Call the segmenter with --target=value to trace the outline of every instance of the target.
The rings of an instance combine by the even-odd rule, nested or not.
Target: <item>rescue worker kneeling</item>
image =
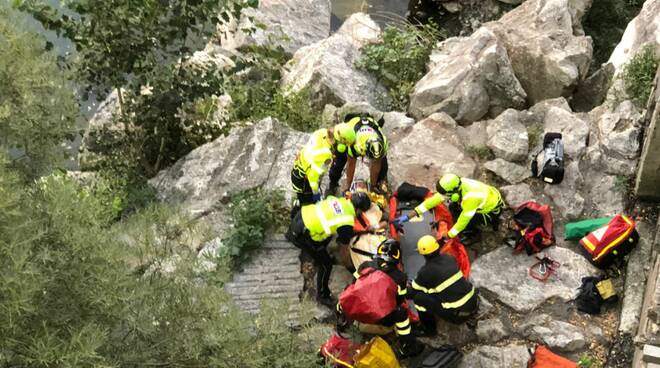
[[[431,336],[436,334],[436,316],[450,322],[458,324],[466,321],[478,310],[478,297],[477,292],[473,285],[465,279],[452,256],[439,252],[440,245],[434,237],[427,235],[420,238],[417,244],[418,253],[425,257],[425,264],[419,271],[409,290],[419,315],[423,330],[422,335]]]
[[[399,243],[395,240],[389,239],[380,244],[377,250],[377,254],[373,256],[373,260],[362,263],[359,267],[355,274],[356,280],[367,275],[375,270],[383,271],[396,284],[397,294],[390,297],[396,298],[394,309],[384,317],[375,323],[377,324],[389,327],[394,326],[395,332],[399,339],[399,355],[402,357],[408,357],[420,354],[424,350],[424,345],[419,343],[413,335],[407,309],[403,307],[407,297],[407,277],[399,268],[399,262],[401,253]],[[337,331],[340,333],[345,332],[350,325],[351,321],[342,308],[341,302],[344,299],[340,298],[340,302],[337,305]],[[374,300],[371,304],[380,302],[378,300]],[[368,323],[371,321],[362,321],[357,322]],[[345,310],[350,310],[347,305]]]
[[[335,304],[329,288],[329,281],[334,261],[327,251],[327,246],[332,239],[332,235],[337,235],[337,242],[341,245],[348,245],[354,234],[353,230],[355,218],[359,211],[367,211],[371,205],[371,201],[366,193],[358,193],[349,200],[344,198],[329,197],[314,204],[305,205],[294,215],[286,235],[287,239],[313,260],[316,269],[317,301],[322,304],[333,308]]]

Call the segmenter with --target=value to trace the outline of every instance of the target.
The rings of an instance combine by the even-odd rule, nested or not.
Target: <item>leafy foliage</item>
[[[20,167],[28,177],[36,177],[62,161],[65,155],[61,145],[66,138],[72,138],[75,131],[75,120],[78,115],[78,108],[71,84],[67,80],[71,73],[57,67],[55,55],[44,50],[45,42],[35,35],[19,30],[23,17],[11,8],[0,4],[0,72],[0,150],[14,149],[19,151],[13,164]]]
[[[486,146],[470,146],[466,147],[466,153],[467,153],[471,156],[477,158],[481,160],[493,160],[495,157],[492,151]]]
[[[222,288],[224,280],[199,268],[196,250],[206,233],[184,216],[163,207],[150,207],[119,223],[112,224],[113,210],[97,199],[94,194],[62,175],[47,176],[31,187],[21,187],[16,175],[6,169],[6,160],[0,160],[0,242],[0,366],[50,367],[54,366],[85,367],[203,366],[226,367],[314,367],[315,352],[304,349],[304,341],[287,327],[284,304],[267,308],[256,318],[244,316],[233,304]]]
[[[415,84],[425,73],[426,64],[435,43],[444,37],[444,33],[440,31],[432,24],[416,26],[409,24],[399,27],[387,27],[383,33],[383,42],[364,46],[361,50],[362,54],[356,66],[373,74],[381,81],[388,90],[390,96],[392,108],[399,110],[406,110],[409,100],[409,95],[413,90]]]
[[[622,75],[624,83],[625,92],[639,108],[645,108],[647,102],[651,91],[654,78],[660,62],[660,57],[656,55],[653,45],[645,45],[624,67]]]
[[[638,13],[645,0],[600,0],[593,2],[591,7],[584,18],[583,25],[586,34],[592,37],[594,47],[592,69],[597,69],[600,65],[608,60],[612,52],[621,39],[627,25]]]
[[[46,27],[73,41],[77,49],[76,67],[81,79],[86,82],[89,90],[101,95],[109,88],[116,88],[128,86],[134,76],[141,76],[151,73],[153,69],[164,63],[168,64],[198,48],[215,30],[215,25],[220,21],[220,17],[227,18],[239,15],[241,8],[248,2],[229,0],[163,1],[103,0],[72,0],[66,2],[67,8],[76,13],[75,17],[55,9],[42,0],[14,0],[19,9],[29,12]]]
[[[256,189],[239,193],[233,197],[230,206],[230,212],[233,223],[229,232],[223,241],[222,256],[226,258],[233,267],[237,267],[246,260],[252,252],[263,245],[266,235],[281,227],[288,219],[288,210],[284,205],[284,198],[282,192]]]
[[[319,112],[314,110],[310,103],[310,96],[309,91],[305,89],[295,94],[278,88],[281,77],[281,70],[288,57],[284,50],[280,47],[260,46],[252,46],[245,50],[245,56],[238,59],[234,70],[230,73],[224,84],[225,91],[231,96],[232,100],[229,121],[250,121],[254,122],[269,116],[275,118],[297,130],[306,131],[313,131],[320,126]]]

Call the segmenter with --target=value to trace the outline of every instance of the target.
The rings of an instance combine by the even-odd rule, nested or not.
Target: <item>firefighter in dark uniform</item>
[[[413,281],[409,291],[419,313],[422,330],[422,335],[431,336],[436,334],[436,316],[453,323],[459,324],[468,320],[478,310],[478,296],[475,287],[465,279],[454,258],[450,255],[439,253],[440,245],[434,237],[427,235],[420,238],[417,244],[418,252],[425,257],[426,262]]]
[[[407,310],[402,305],[406,302],[407,296],[407,275],[399,269],[399,264],[401,255],[399,242],[392,239],[388,239],[378,246],[377,254],[373,256],[373,260],[362,263],[354,274],[356,278],[360,278],[360,272],[367,268],[371,268],[380,270],[386,273],[397,284],[397,298],[396,302],[397,306],[393,311],[378,322],[379,325],[388,326],[394,326],[395,332],[399,339],[399,355],[402,357],[411,357],[419,354],[424,350],[424,345],[418,342],[412,332]],[[340,333],[345,332],[350,325],[351,321],[346,320],[341,310],[341,306],[338,302],[337,307],[338,316],[337,321],[337,329]]]

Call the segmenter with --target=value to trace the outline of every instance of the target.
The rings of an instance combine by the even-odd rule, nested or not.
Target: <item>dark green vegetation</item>
[[[78,72],[76,63],[58,64],[42,39],[20,30],[21,15],[0,3],[0,206],[0,367],[315,367],[316,352],[308,349],[311,344],[290,328],[286,318],[287,305],[266,306],[259,316],[247,316],[238,310],[222,287],[232,271],[225,265],[239,264],[244,249],[258,246],[268,230],[278,226],[286,212],[279,194],[259,191],[240,194],[233,198],[234,231],[228,234],[227,243],[240,248],[239,255],[221,251],[211,264],[197,253],[211,236],[208,230],[175,209],[151,203],[153,198],[144,188],[142,165],[141,145],[154,147],[161,143],[149,143],[147,130],[157,130],[167,122],[146,120],[159,118],[150,105],[174,104],[187,113],[184,125],[195,126],[213,111],[211,89],[198,91],[185,81],[196,84],[206,71],[183,70],[173,63],[134,73],[128,85],[139,80],[148,81],[152,94],[126,88],[124,109],[145,115],[125,121],[126,134],[93,174],[71,177],[57,169],[65,155],[61,143],[73,134],[78,111],[72,74]],[[206,134],[220,133],[181,129],[183,144],[198,145]],[[138,20],[129,13],[119,12],[127,24]],[[121,7],[135,2],[106,1]],[[157,149],[164,166],[169,156]],[[303,318],[301,328],[309,326],[309,319]],[[148,2],[156,7],[167,2]],[[171,95],[157,88],[174,90]],[[188,94],[179,100],[176,93]],[[175,140],[174,132],[167,139]]]
[[[660,56],[656,54],[653,46],[647,45],[637,52],[637,53],[624,67],[622,75],[624,83],[624,88],[626,93],[639,108],[645,108],[650,95],[653,83],[660,60]]]
[[[233,226],[223,240],[222,256],[231,262],[230,266],[234,268],[239,266],[248,259],[252,252],[261,247],[265,241],[266,235],[280,229],[289,219],[289,209],[283,206],[284,198],[281,192],[256,189],[243,192],[233,196],[230,205],[230,213],[233,220]]]
[[[59,144],[65,139],[73,137],[78,106],[74,95],[72,85],[69,81],[70,73],[57,67],[55,55],[45,51],[45,42],[37,36],[16,30],[20,23],[15,13],[5,5],[0,4],[0,151],[14,149],[19,151],[10,164],[20,168],[22,173],[28,178],[34,178],[46,172],[53,166],[61,162],[64,156]]]
[[[406,111],[409,103],[409,95],[413,91],[415,83],[424,76],[431,51],[437,42],[444,38],[444,33],[438,30],[434,24],[416,26],[409,24],[398,27],[388,27],[383,31],[383,42],[363,47],[361,57],[357,63],[358,67],[368,71],[376,76],[388,90],[392,110]]]
[[[592,71],[597,70],[601,64],[607,61],[615,47],[619,43],[627,25],[639,12],[645,0],[598,0],[593,2],[591,7],[583,19],[583,27],[586,34],[592,37],[594,46],[593,59],[591,66]]]

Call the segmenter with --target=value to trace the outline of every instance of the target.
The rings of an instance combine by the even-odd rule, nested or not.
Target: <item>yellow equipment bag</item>
[[[364,345],[356,355],[354,359],[355,363],[355,368],[401,368],[394,352],[387,342],[377,335]]]

